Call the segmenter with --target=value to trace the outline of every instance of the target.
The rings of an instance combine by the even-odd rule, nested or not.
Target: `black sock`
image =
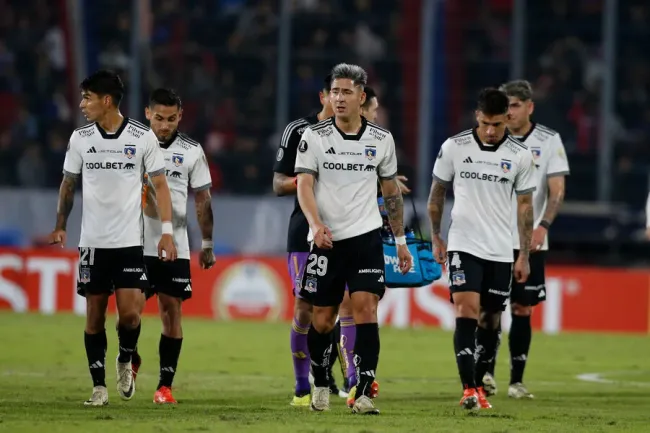
[[[141,363],[141,358],[139,354],[137,346],[136,346],[135,350],[132,355],[132,364],[136,365],[140,365]]]
[[[454,347],[459,374],[464,388],[476,388],[475,377],[475,365],[474,354],[476,350],[476,340],[477,320],[469,318],[456,318],[456,326],[454,334]]]
[[[314,387],[329,387],[329,362],[332,349],[332,332],[325,333],[321,334],[311,325],[308,332],[308,347],[311,359],[312,373],[314,377]]]
[[[357,378],[357,386],[355,399],[363,395],[370,396],[372,385],[375,380],[378,363],[380,348],[380,343],[379,332],[377,323],[364,323],[366,324],[355,325],[356,331],[356,336],[354,348],[354,359]]]
[[[532,337],[531,320],[530,316],[522,316],[512,315],[512,322],[509,334],[509,345],[511,360],[511,375],[510,384],[522,382]]]
[[[130,362],[132,359],[132,355],[135,351],[139,337],[141,327],[141,323],[138,323],[137,327],[133,328],[128,328],[122,325],[118,326],[119,351],[118,362],[123,363]]]
[[[171,388],[176,371],[183,339],[181,338],[172,338],[161,334],[159,345],[160,368],[158,388],[159,389],[164,386]]]
[[[84,340],[90,373],[93,382],[93,386],[106,386],[105,379],[105,356],[107,348],[107,339],[105,330],[96,334],[89,334],[84,331]]]
[[[499,350],[501,344],[501,340],[502,334],[501,326],[498,327],[497,333],[498,337],[497,341],[496,348],[493,360],[488,364],[488,368],[487,372],[494,377],[495,377],[495,368]]]
[[[344,369],[344,363],[345,362],[341,363],[340,354],[340,348],[341,330],[340,323],[338,320],[332,332],[332,349],[330,355],[329,363],[329,367],[330,385],[336,386],[336,384],[332,371],[337,359],[338,359],[341,365],[342,372]],[[342,375],[345,377],[345,374]]]
[[[495,357],[497,344],[499,338],[498,334],[498,330],[485,329],[479,326],[476,331],[476,336],[477,356],[475,370],[475,381],[477,386],[483,386],[483,377],[492,363]]]

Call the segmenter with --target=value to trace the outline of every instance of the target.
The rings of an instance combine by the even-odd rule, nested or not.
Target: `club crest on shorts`
[[[503,172],[505,173],[509,173],[512,167],[512,164],[510,160],[502,159],[500,163],[500,166]]]
[[[132,145],[125,145],[124,149],[124,153],[126,157],[130,159],[136,156],[136,147]]]
[[[377,152],[376,147],[371,147],[369,146],[365,148],[365,152],[364,152],[367,159],[371,161],[375,159],[376,157]]]
[[[182,154],[174,153],[172,156],[172,161],[174,164],[174,165],[178,167],[182,165],[184,160],[184,156]]]
[[[79,276],[79,282],[85,284],[89,283],[90,281],[90,269],[85,267],[80,269]]]
[[[317,290],[317,280],[313,278],[308,277],[306,280],[304,289],[308,292],[311,293],[315,293]]]
[[[466,283],[465,275],[464,271],[456,271],[452,273],[452,285],[458,286],[462,285]]]
[[[541,155],[541,148],[539,147],[531,147],[531,151],[534,158],[534,159],[538,159]]]

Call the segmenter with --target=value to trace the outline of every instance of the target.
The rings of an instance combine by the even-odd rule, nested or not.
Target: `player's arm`
[[[83,162],[82,156],[77,147],[74,132],[69,141],[64,162],[63,171],[63,179],[60,186],[57,207],[57,214],[55,227],[49,238],[49,244],[55,244],[60,243],[63,248],[66,240],[65,230],[66,232],[68,218],[73,208],[76,184],[81,173]]]
[[[304,171],[305,172],[298,172],[297,193],[299,204],[309,224],[309,226],[313,228],[322,226],[323,224],[320,218],[316,202],[314,191],[314,183],[316,176],[316,174]]]
[[[156,197],[161,221],[164,223],[167,222],[171,223],[172,219],[172,214],[171,195],[165,174],[165,168],[149,173],[149,178],[153,186],[156,193]]]
[[[204,269],[209,269],[215,264],[213,237],[213,213],[211,205],[211,195],[210,190],[212,183],[208,163],[202,148],[199,148],[200,154],[196,160],[189,173],[189,180],[190,186],[195,192],[195,206],[197,219],[202,236],[202,240],[201,251],[199,255],[200,266]]]
[[[530,248],[533,231],[534,220],[533,203],[533,193],[536,189],[535,178],[537,170],[534,163],[531,152],[527,151],[522,153],[522,159],[519,166],[519,170],[515,178],[515,184],[514,188],[517,196],[517,224],[520,242],[520,257],[527,259]]]
[[[161,239],[158,245],[158,252],[159,258],[165,261],[172,261],[176,259],[177,252],[173,240],[172,208],[171,195],[166,178],[166,173],[164,155],[158,144],[155,134],[150,130],[145,140],[145,149],[143,160],[144,166],[151,184],[152,184],[156,194],[159,215],[162,223],[162,234]]]
[[[274,164],[273,187],[273,191],[279,196],[292,195],[297,193],[297,177],[293,177],[296,158],[297,148],[301,138],[297,131],[301,127],[302,123],[291,122],[283,132],[281,141],[276,156],[276,160]]]
[[[549,193],[546,209],[540,225],[546,229],[552,224],[557,215],[565,197],[565,176],[570,174],[569,166],[565,150],[559,134],[554,137],[554,144],[550,158],[546,175]]]
[[[402,193],[396,178],[380,178],[380,182],[384,204],[384,208],[387,213],[392,232],[396,238],[404,236],[404,222],[403,224],[404,206]]]
[[[64,176],[60,186],[57,207],[57,216],[55,230],[60,230],[65,231],[67,226],[67,221],[73,207],[76,184],[79,176],[64,171]]]
[[[384,201],[384,206],[393,233],[398,244],[406,244],[404,236],[404,226],[403,222],[404,206],[402,194],[400,187],[397,181],[397,173],[398,167],[394,140],[392,134],[386,136],[387,144],[387,153],[377,166],[377,171]]]
[[[453,181],[454,175],[455,174],[452,155],[453,147],[453,142],[447,140],[441,147],[435,162],[432,175],[433,179],[429,195],[427,206],[431,227],[431,236],[432,242],[442,251],[436,258],[439,262],[443,262],[446,258],[446,247],[441,235],[441,226],[445,200],[447,190]]]

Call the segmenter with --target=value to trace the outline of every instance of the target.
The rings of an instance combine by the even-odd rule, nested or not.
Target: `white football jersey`
[[[507,134],[498,145],[487,145],[481,142],[475,129],[468,130],[448,139],[443,143],[434,166],[433,176],[437,181],[447,184],[453,183],[454,203],[451,213],[451,223],[448,236],[448,250],[465,252],[486,260],[501,262],[513,262],[511,223],[512,209],[514,205],[512,193],[523,194],[534,192],[536,182],[535,167],[531,153],[527,147]]]
[[[548,178],[555,176],[565,176],[570,174],[568,161],[564,146],[559,133],[539,124],[533,123],[531,130],[524,137],[514,137],[526,144],[532,153],[536,168],[536,189],[533,195],[534,221],[534,226],[537,227],[543,218],[546,209],[548,198]],[[520,249],[516,210],[516,206],[512,218],[513,245],[514,249]],[[541,250],[548,250],[548,236],[546,236]]]
[[[382,226],[382,221],[377,204],[377,177],[388,179],[395,177],[397,173],[397,162],[393,137],[390,132],[362,118],[362,125],[358,134],[346,134],[337,127],[333,118],[326,119],[306,129],[299,143],[295,166],[295,173],[312,173],[315,177],[314,192],[319,213],[323,223],[330,228],[334,241],[339,241],[369,232]],[[314,238],[311,229],[308,236],[309,242]]]
[[[133,119],[125,118],[118,131],[112,134],[104,131],[96,122],[74,130],[70,139],[63,167],[64,174],[70,176],[82,176],[82,191],[83,203],[80,247],[107,248],[122,248],[142,245],[142,210],[141,193],[143,173],[147,172],[151,177],[164,172],[164,159],[155,136],[149,128]]]
[[[198,191],[211,188],[211,178],[208,164],[203,150],[200,144],[181,133],[178,133],[168,141],[169,145],[161,143],[160,146],[164,156],[167,180],[171,194],[173,215],[172,220],[174,231],[173,235],[179,259],[190,259],[190,250],[187,229],[187,210],[188,188]],[[145,209],[144,226],[144,255],[149,256],[158,256],[157,247],[162,235],[162,225],[157,208],[154,188],[151,184],[147,190],[147,209]]]

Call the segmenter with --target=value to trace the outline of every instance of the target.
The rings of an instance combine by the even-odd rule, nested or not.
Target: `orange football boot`
[[[466,388],[464,391],[463,396],[460,401],[460,406],[467,410],[479,410],[479,396],[477,390],[474,388]]]
[[[155,391],[153,402],[157,404],[177,404],[177,402],[173,397],[171,388],[164,386]]]
[[[486,393],[484,389],[484,387],[480,387],[478,388],[477,389],[478,399],[478,403],[481,409],[491,409],[492,407],[486,397]]]

